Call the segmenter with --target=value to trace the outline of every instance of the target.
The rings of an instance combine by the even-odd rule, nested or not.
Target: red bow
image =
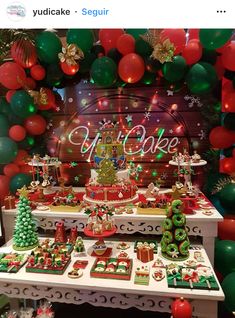
[[[198,274],[195,272],[193,272],[191,276],[187,274],[185,275],[184,280],[185,281],[190,281],[191,279],[191,281],[196,283],[197,282],[199,281]]]

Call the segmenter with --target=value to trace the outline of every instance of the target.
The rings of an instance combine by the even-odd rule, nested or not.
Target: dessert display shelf
[[[214,260],[214,240],[217,235],[217,228],[218,222],[222,222],[223,218],[217,210],[210,204],[209,211],[207,205],[209,202],[206,198],[201,201],[201,206],[197,209],[195,214],[186,215],[187,221],[187,227],[189,236],[198,236],[202,237],[202,243],[213,265]],[[115,224],[117,228],[117,233],[124,234],[133,234],[138,232],[145,235],[151,234],[158,235],[162,234],[161,224],[165,217],[164,215],[143,215],[137,214],[135,207],[132,214],[122,213],[124,214],[114,214]],[[64,220],[65,228],[69,229],[77,225],[78,231],[83,231],[87,222],[87,216],[83,210],[77,213],[64,211],[58,212],[51,211],[49,210],[34,210],[33,215],[37,218],[38,226],[45,230],[54,230],[56,224],[59,221]],[[14,219],[16,216],[16,209],[6,210],[3,207],[3,222],[5,229],[6,240],[9,240],[12,236],[14,224]],[[76,189],[82,193],[83,189]],[[212,212],[212,214],[208,215],[208,211]]]
[[[156,268],[153,266],[157,259],[162,261],[165,266],[173,262],[161,258],[160,246],[158,249],[158,253],[154,255],[154,259],[146,264],[149,269],[149,285],[144,285],[135,284],[135,273],[143,263],[137,259],[136,253],[134,253],[134,242],[129,242],[130,247],[127,251],[130,260],[132,260],[133,266],[129,280],[113,279],[92,277],[90,273],[94,265],[95,258],[89,255],[89,249],[95,241],[84,239],[84,243],[87,253],[78,259],[88,261],[88,265],[83,270],[83,275],[77,280],[69,278],[68,274],[73,267],[73,264],[78,258],[71,254],[71,262],[68,266],[63,275],[53,275],[42,273],[32,273],[26,272],[25,267],[21,268],[18,273],[0,273],[0,293],[5,294],[11,298],[18,298],[37,299],[44,298],[50,301],[67,303],[80,304],[87,302],[96,306],[100,306],[126,309],[130,307],[135,307],[142,310],[146,310],[164,312],[170,312],[170,305],[172,298],[181,296],[187,298],[192,302],[193,316],[207,318],[217,317],[217,302],[224,300],[224,294],[215,277],[218,286],[218,290],[189,288],[168,287],[166,269],[162,268],[165,277],[160,281],[156,281],[153,277]],[[200,245],[190,247],[190,259],[194,256],[199,250],[204,261],[203,265],[212,268],[204,248]],[[112,248],[112,257],[116,258],[120,250],[116,249],[119,242],[109,240],[106,244]],[[12,252],[12,247],[10,241],[6,247],[1,248],[0,252]]]

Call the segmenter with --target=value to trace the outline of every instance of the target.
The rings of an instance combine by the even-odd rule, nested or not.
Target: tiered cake
[[[118,141],[116,128],[114,123],[109,122],[105,122],[100,130],[101,134],[101,139],[96,148],[96,154],[94,157],[94,167],[91,171],[91,177],[85,188],[84,202],[95,204],[105,203],[111,205],[117,205],[126,204],[135,201],[138,197],[136,193],[137,187],[134,181],[130,180],[128,170],[126,167],[126,160],[122,143]]]

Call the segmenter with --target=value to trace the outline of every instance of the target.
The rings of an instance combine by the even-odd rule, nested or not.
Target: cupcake
[[[201,156],[198,154],[196,150],[195,149],[194,153],[191,158],[192,158],[192,162],[195,163],[199,163],[201,159]]]
[[[107,249],[106,245],[102,242],[98,242],[100,241],[96,242],[93,246],[94,253],[99,256],[103,255],[106,251]]]

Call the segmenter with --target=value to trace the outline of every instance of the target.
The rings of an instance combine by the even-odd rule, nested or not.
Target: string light
[[[154,94],[152,98],[151,104],[152,103],[154,105],[158,103],[158,95],[156,94]]]

